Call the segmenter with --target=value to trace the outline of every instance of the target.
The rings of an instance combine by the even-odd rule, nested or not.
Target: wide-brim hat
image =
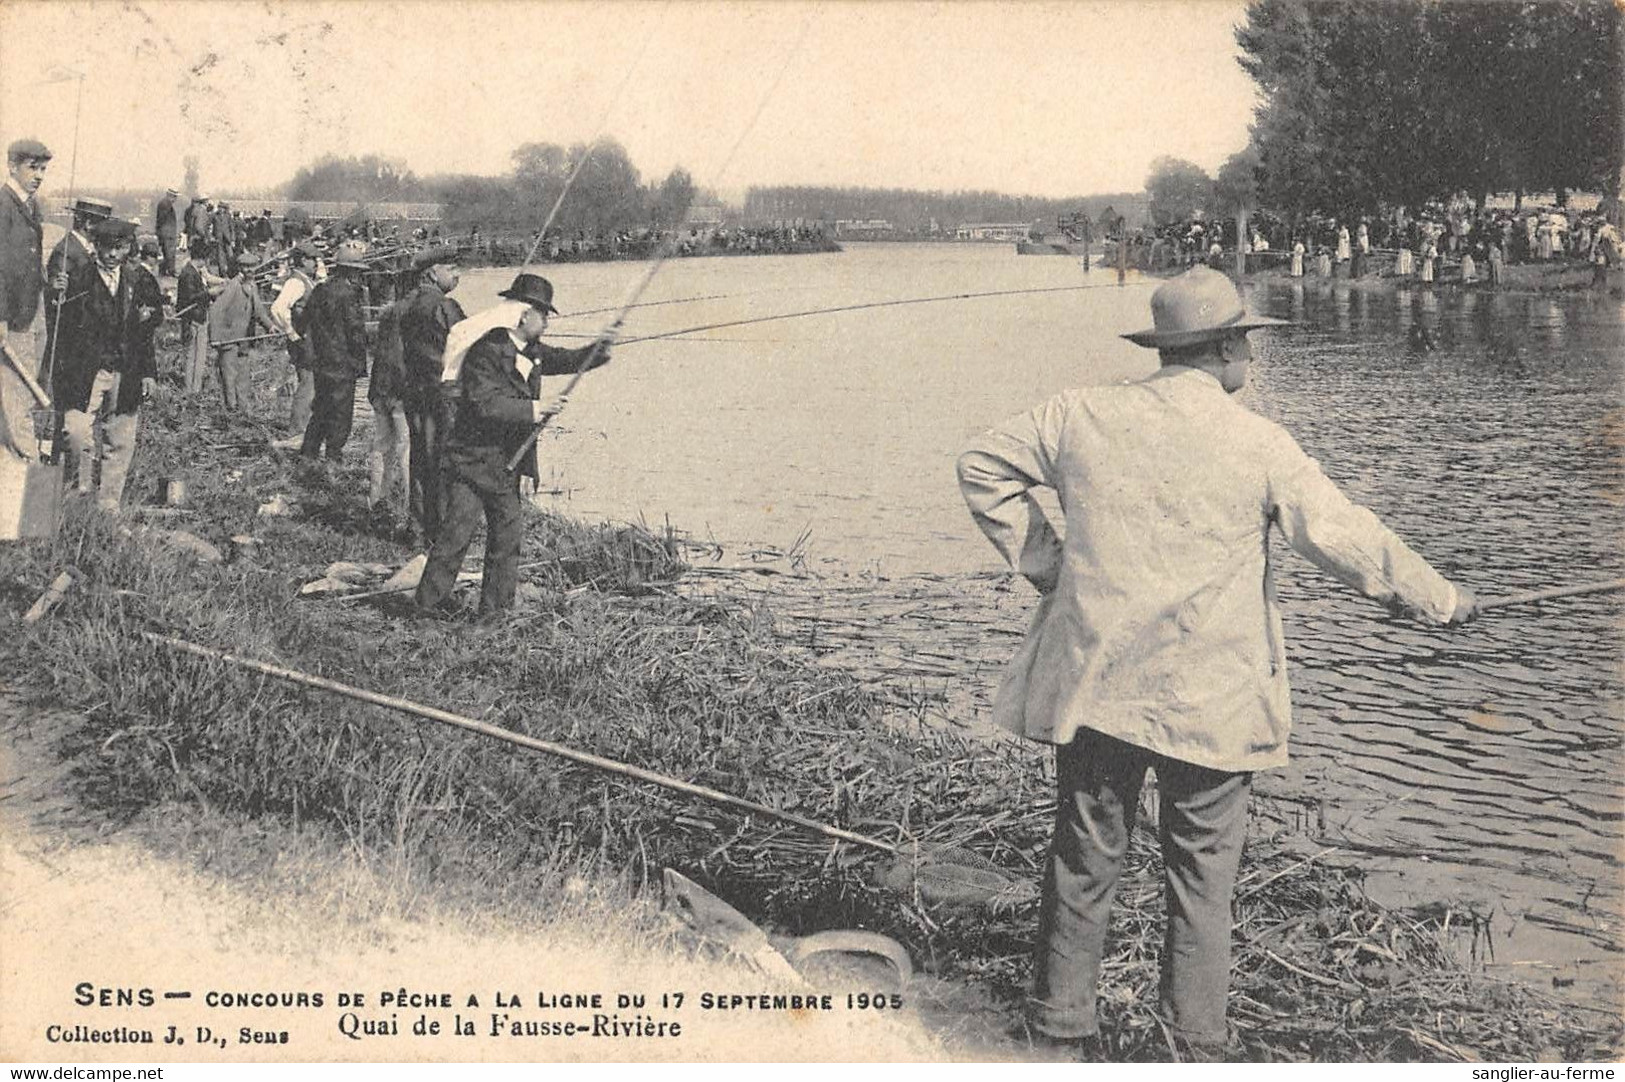
[[[79,197],[74,200],[72,207],[72,213],[100,219],[110,219],[114,209],[110,202],[86,197]]]
[[[556,314],[558,310],[552,305],[553,287],[546,278],[534,274],[522,273],[517,275],[509,289],[498,293],[501,297],[521,301],[547,313]]]
[[[1234,283],[1225,275],[1208,267],[1197,267],[1161,285],[1151,298],[1153,327],[1121,336],[1139,345],[1152,348],[1176,348],[1241,334],[1254,328],[1288,324],[1286,320],[1248,314]]]
[[[412,266],[414,270],[421,271],[437,265],[448,264],[455,264],[459,256],[458,250],[451,246],[436,246],[423,249],[412,256]]]

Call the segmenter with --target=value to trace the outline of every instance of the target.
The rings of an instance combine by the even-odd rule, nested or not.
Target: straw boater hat
[[[553,288],[550,282],[541,276],[527,273],[520,273],[508,289],[499,293],[501,297],[521,301],[546,313],[557,314],[557,309],[552,305]]]
[[[1139,345],[1152,348],[1178,348],[1244,333],[1254,328],[1287,324],[1286,320],[1249,315],[1235,286],[1227,276],[1208,267],[1197,267],[1159,286],[1151,300],[1153,327],[1121,336]]]
[[[112,203],[105,201],[87,197],[79,197],[74,200],[71,208],[73,213],[90,219],[103,220],[111,218],[113,210]]]

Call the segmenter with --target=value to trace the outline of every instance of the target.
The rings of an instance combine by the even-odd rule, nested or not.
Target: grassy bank
[[[104,822],[137,823],[179,806],[232,822],[273,824],[283,839],[311,830],[391,867],[403,898],[481,910],[513,897],[556,898],[570,878],[584,875],[639,896],[674,866],[777,931],[870,927],[901,939],[938,987],[970,987],[1015,1015],[1037,915],[1033,890],[1013,892],[999,908],[950,911],[876,884],[869,857],[770,822],[747,821],[718,808],[160,648],[140,636],[153,630],[451,710],[892,841],[965,846],[1033,884],[1050,828],[1050,762],[1032,747],[971,741],[890,709],[877,689],[807,664],[782,643],[768,608],[736,599],[692,600],[666,587],[683,573],[676,537],[533,514],[527,528],[522,605],[501,622],[414,620],[364,602],[298,599],[297,590],[335,560],[402,564],[413,552],[365,514],[361,447],[328,484],[302,483],[254,424],[226,425],[167,385],[148,409],[127,506],[168,478],[185,479],[194,507],[188,514],[104,516],[76,502],[57,539],[0,549],[0,606],[13,621],[64,567],[77,567],[84,579],[48,621],[12,627],[0,648],[37,705],[71,708],[85,719],[53,742],[72,765],[75,797]],[[1398,914],[1369,902],[1355,877],[1275,845],[1279,824],[1258,817],[1242,873],[1234,1005],[1240,1056],[1253,1059],[1588,1059],[1611,1054],[1620,1034],[1609,1018],[1551,1004],[1524,987],[1493,983],[1471,972],[1478,922],[1444,911]],[[1101,1006],[1116,1056],[1131,1059],[1167,1055],[1154,1011],[1162,900],[1152,833],[1137,836]],[[230,553],[232,536],[254,535],[253,555],[202,563],[141,522],[186,530]],[[272,379],[261,376],[258,415],[282,416]],[[954,996],[936,996],[934,1025],[956,1027]],[[293,513],[266,518],[257,508],[282,493]]]

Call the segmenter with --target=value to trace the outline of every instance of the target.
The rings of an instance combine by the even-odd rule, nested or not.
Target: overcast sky
[[[1140,189],[1154,157],[1171,153],[1211,170],[1244,144],[1255,99],[1252,84],[1236,65],[1233,31],[1246,5],[1222,0],[1073,3],[545,3],[505,2],[77,3],[0,0],[0,139],[40,136],[57,152],[47,184],[63,192],[73,171],[82,186],[181,186],[184,155],[198,154],[205,189],[276,185],[323,154],[378,154],[403,160],[414,172],[506,173],[513,148],[527,140],[572,144],[603,132],[620,140],[647,180],[683,164],[700,184],[739,194],[750,184],[799,183],[961,189],[1057,196]],[[45,82],[62,67],[84,73],[76,168],[72,165],[76,80]]]

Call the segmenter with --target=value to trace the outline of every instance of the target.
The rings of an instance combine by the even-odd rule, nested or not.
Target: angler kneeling
[[[443,378],[456,402],[441,461],[442,522],[415,597],[420,609],[439,610],[447,603],[483,512],[487,535],[479,613],[486,615],[510,608],[515,598],[523,523],[519,476],[536,477],[535,455],[527,455],[514,471],[507,464],[527,443],[535,426],[564,408],[566,396],[541,397],[541,376],[573,373],[607,364],[614,331],[607,331],[591,345],[571,350],[547,346],[540,341],[555,310],[551,283],[539,276],[522,272],[501,296],[507,300],[456,325],[448,338]]]

